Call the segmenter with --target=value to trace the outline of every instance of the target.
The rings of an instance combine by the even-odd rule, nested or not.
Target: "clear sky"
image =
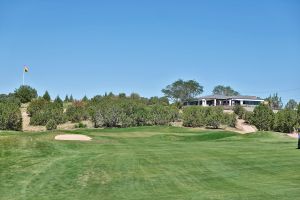
[[[179,78],[196,80],[204,86],[205,94],[210,94],[214,86],[220,84],[229,85],[242,94],[265,97],[277,91],[284,101],[290,98],[300,101],[300,1],[296,0],[199,0],[110,0],[102,1],[80,0],[28,0],[24,1],[0,0],[0,94],[12,91],[22,83],[22,69],[24,64],[29,65],[30,71],[26,76],[25,82],[38,90],[40,95],[47,89],[52,96],[71,94],[78,98],[85,94],[89,97],[111,91],[115,93],[124,92],[137,92],[144,96],[162,96],[161,89]]]

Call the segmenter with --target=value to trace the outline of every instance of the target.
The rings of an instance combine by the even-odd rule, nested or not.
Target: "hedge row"
[[[192,106],[188,106],[183,109],[183,113],[182,117],[183,121],[183,126],[188,127],[203,127],[218,128],[222,125],[226,125],[231,127],[235,127],[236,121],[236,115],[234,114],[223,113],[223,108],[219,107],[208,107]]]
[[[38,98],[38,99],[33,100],[28,107],[27,113],[31,116],[30,121],[30,125],[40,125],[45,126],[50,120],[54,120],[57,124],[61,124],[66,122],[67,118],[64,113],[63,106],[61,103],[57,102],[49,102],[42,98]]]
[[[114,98],[106,97],[92,102],[89,106],[90,114],[94,123],[95,127],[128,127],[133,126],[156,125],[166,125],[173,121],[177,120],[179,113],[177,108],[170,106],[158,104],[150,105],[146,105],[141,101],[137,99],[121,98]]]
[[[297,110],[287,108],[279,111],[275,114],[270,107],[270,106],[263,104],[261,104],[255,108],[253,112],[246,111],[243,107],[237,105],[234,109],[235,113],[242,119],[251,124],[256,126],[258,130],[265,131],[274,131],[286,133],[290,133],[294,131],[296,129],[294,128],[299,128],[300,120],[300,103]]]

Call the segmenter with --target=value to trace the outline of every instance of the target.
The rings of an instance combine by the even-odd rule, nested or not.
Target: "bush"
[[[29,104],[29,105],[27,109],[27,114],[28,112],[29,116],[33,116],[37,113],[46,108],[50,103],[46,100],[43,98],[39,98],[34,100]]]
[[[14,94],[4,95],[6,94],[1,94],[0,97],[0,103],[12,103],[18,106],[19,107],[21,106],[21,102],[19,98],[17,98]]]
[[[225,114],[223,113],[223,109],[220,107],[208,107],[192,106],[188,106],[183,109],[183,116],[182,114],[183,122],[183,126],[190,127],[202,127],[204,126],[214,128],[219,128],[221,124],[232,126],[234,127],[236,122],[236,118],[235,115],[231,114]]]
[[[268,131],[272,129],[274,120],[274,114],[272,110],[269,106],[264,104],[260,104],[254,109],[252,118],[251,123],[256,126],[258,130],[264,131]]]
[[[232,113],[234,114],[224,113],[223,116],[223,124],[228,126],[231,127],[235,128],[236,126],[237,119],[235,118],[237,118],[236,114]]]
[[[253,120],[253,112],[247,111],[246,111],[244,115],[244,118],[245,122],[251,124]]]
[[[46,127],[46,129],[49,130],[53,130],[57,129],[57,122],[55,120],[51,119],[47,122]]]
[[[183,122],[183,126],[188,127],[200,127],[205,126],[206,122],[206,107],[194,106],[187,106],[189,107],[184,107],[182,116]]]
[[[0,103],[0,130],[10,130],[21,131],[22,129],[22,117],[21,112],[18,105],[14,103],[8,102],[4,102],[6,103]]]
[[[149,122],[153,125],[166,125],[173,121],[174,121],[173,116],[174,113],[172,112],[170,107],[169,106],[165,106],[157,104],[156,105],[150,106],[149,115]]]
[[[288,108],[283,110],[282,110],[275,114],[274,125],[274,131],[277,131],[285,133],[289,133],[293,132],[297,124],[297,112]]]
[[[37,96],[37,91],[33,88],[29,86],[25,86],[25,85],[15,90],[15,93],[14,93],[16,97],[20,99],[21,103],[27,103],[31,101],[32,99],[37,98],[38,94]]]
[[[239,119],[244,119],[245,118],[245,114],[246,112],[245,108],[244,108],[240,105],[235,105],[233,108],[234,113],[238,116]]]
[[[145,101],[141,98],[124,97],[120,98],[117,96],[106,96],[97,99],[93,98],[89,105],[89,112],[92,117],[95,127],[128,127],[132,126],[155,125],[165,125],[179,117],[177,108],[157,104],[155,105],[147,106],[147,101]]]
[[[215,129],[219,128],[223,120],[223,109],[220,107],[208,107],[205,121],[206,123],[204,124],[208,127],[215,128]]]
[[[87,125],[80,122],[81,123],[76,124],[75,127],[76,128],[86,128],[87,126]]]
[[[83,120],[87,120],[89,116],[88,113],[88,111],[85,102],[75,101],[72,105],[67,108],[66,113],[68,120],[72,121],[73,122],[79,122]]]
[[[40,125],[44,126],[46,125],[48,121],[52,120],[56,121],[57,124],[61,124],[66,122],[66,117],[64,113],[63,112],[63,107],[61,107],[61,105],[57,103],[52,103],[50,102],[40,107],[42,108],[38,109],[36,109],[34,113],[33,111],[31,118],[30,119],[30,124],[33,125]],[[29,107],[39,107],[37,106],[33,106],[29,105]],[[32,102],[34,105],[38,103],[34,102],[36,101]]]

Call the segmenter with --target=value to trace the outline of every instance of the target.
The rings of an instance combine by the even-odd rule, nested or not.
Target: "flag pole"
[[[24,86],[25,73],[25,70],[23,68],[23,83],[22,81],[23,85]]]

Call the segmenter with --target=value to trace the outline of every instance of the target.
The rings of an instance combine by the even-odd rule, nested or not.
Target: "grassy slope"
[[[296,141],[281,135],[270,133],[260,133],[249,135],[239,135],[230,132],[216,131],[199,132],[195,130],[171,127],[144,127],[142,128],[66,131],[70,133],[83,133],[93,137],[93,142],[54,141],[53,139],[57,132],[43,133],[0,133],[0,199],[11,200],[28,199],[32,200],[57,199],[90,199],[204,199],[300,199],[300,186],[300,151],[295,149]]]

